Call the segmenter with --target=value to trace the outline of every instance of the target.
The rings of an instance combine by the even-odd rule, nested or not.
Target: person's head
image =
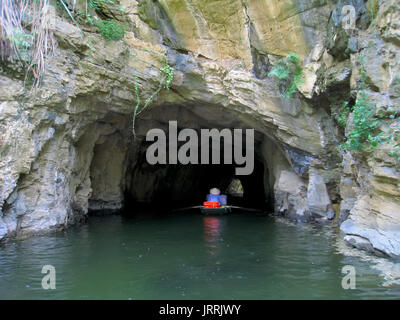
[[[220,195],[220,190],[216,188],[212,188],[210,191],[210,194],[216,195]]]

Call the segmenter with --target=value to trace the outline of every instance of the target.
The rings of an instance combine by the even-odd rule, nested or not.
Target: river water
[[[119,216],[91,217],[87,224],[71,228],[66,231],[19,241],[9,241],[0,245],[0,299],[222,299],[341,299],[400,298],[399,263],[384,258],[376,258],[347,247],[332,227],[304,224],[295,224],[282,219],[247,214],[216,217],[187,213],[173,215],[155,216],[147,215],[134,218],[126,218]],[[56,290],[43,290],[41,283],[44,276],[41,272],[44,265],[53,265],[56,271]],[[344,265],[354,266],[356,273],[356,289],[344,290],[341,285],[344,275],[341,271]]]

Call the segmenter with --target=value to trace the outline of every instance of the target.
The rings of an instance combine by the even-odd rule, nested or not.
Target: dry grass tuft
[[[31,73],[35,80],[33,85],[38,86],[42,75],[46,66],[46,59],[50,53],[54,50],[55,42],[52,31],[54,24],[53,20],[55,12],[49,4],[49,0],[1,0],[0,5],[0,53],[2,61],[18,61],[22,63],[26,71],[25,79]]]

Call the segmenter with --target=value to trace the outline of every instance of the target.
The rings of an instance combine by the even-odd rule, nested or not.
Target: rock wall
[[[393,144],[384,143],[380,145],[372,152],[364,152],[356,154],[345,154],[342,162],[343,174],[340,186],[343,199],[342,212],[342,218],[349,217],[341,226],[341,230],[348,234],[347,238],[355,246],[363,247],[365,242],[376,251],[382,252],[394,256],[400,255],[400,173],[397,159],[390,156],[393,149]],[[379,8],[375,19],[368,29],[357,34],[356,51],[350,57],[352,61],[358,61],[360,56],[364,57],[367,81],[370,87],[369,93],[377,103],[377,113],[382,117],[381,131],[387,132],[390,125],[390,114],[400,112],[400,96],[397,81],[400,69],[399,60],[400,29],[399,20],[400,1],[380,1]],[[358,73],[360,73],[360,65],[354,65],[350,83],[351,90],[356,94]]]
[[[49,57],[41,86],[33,90],[24,87],[22,74],[10,62],[3,63],[0,78],[0,239],[15,236],[19,237],[61,228],[85,219],[89,209],[119,210],[124,204],[124,193],[128,190],[151,190],[164,176],[143,179],[133,173],[141,147],[132,137],[131,120],[135,104],[134,81],[136,76],[143,97],[149,96],[157,87],[164,54],[175,71],[171,90],[162,92],[147,112],[140,116],[137,123],[138,137],[143,137],[149,128],[166,126],[169,120],[178,120],[180,127],[251,127],[257,129],[259,146],[258,153],[267,169],[264,179],[266,198],[273,197],[275,212],[300,220],[337,218],[344,222],[341,229],[349,235],[370,242],[373,248],[394,255],[400,255],[399,230],[400,223],[399,170],[383,145],[374,154],[357,154],[341,152],[337,149],[343,135],[332,114],[338,105],[355,95],[357,72],[357,55],[368,51],[368,74],[375,95],[382,101],[382,108],[389,105],[399,106],[393,80],[398,70],[398,1],[381,1],[377,18],[372,24],[368,21],[364,1],[284,0],[228,0],[214,1],[192,0],[120,0],[124,13],[106,5],[109,14],[125,24],[127,32],[121,41],[106,41],[93,30],[79,30],[69,19],[57,17],[54,32],[58,45],[53,55]],[[291,100],[280,96],[277,82],[266,75],[278,59],[292,52],[297,53],[303,62],[305,80],[298,93]],[[348,35],[341,26],[341,7],[346,4],[353,4],[357,11],[357,31]],[[372,46],[365,45],[369,41],[375,42]]]

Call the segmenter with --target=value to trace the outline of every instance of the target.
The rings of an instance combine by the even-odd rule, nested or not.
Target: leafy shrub
[[[117,41],[123,38],[125,34],[125,27],[116,21],[111,19],[107,20],[99,20],[96,16],[92,16],[86,9],[86,13],[80,12],[72,12],[65,3],[64,0],[59,0],[63,7],[65,11],[80,30],[80,28],[77,22],[73,16],[77,17],[79,21],[95,26],[100,33],[105,39]],[[115,5],[114,0],[86,0],[86,8],[91,8],[94,10],[101,10],[102,6],[106,4],[110,4]],[[119,7],[120,11],[124,12],[123,8]]]
[[[117,41],[123,38],[125,34],[125,27],[114,20],[101,20],[95,22],[95,25],[100,33],[105,39]]]
[[[35,37],[31,34],[26,32],[23,30],[16,28],[15,28],[12,33],[10,39],[16,51],[16,53],[18,57],[21,61],[29,63],[30,61],[30,52],[29,52],[35,41]]]
[[[285,87],[283,94],[284,97],[290,99],[292,96],[298,89],[304,81],[303,71],[301,66],[299,56],[291,52],[288,56],[278,62],[271,70],[268,75],[270,77],[274,77],[278,78],[280,87]]]
[[[353,127],[349,134],[345,143],[343,147],[350,150],[359,150],[364,149],[368,147],[376,147],[380,141],[379,136],[374,133],[380,124],[379,120],[375,118],[375,107],[373,103],[370,98],[369,94],[363,89],[359,94],[355,104],[353,107],[353,121],[352,123]]]
[[[375,104],[368,93],[369,87],[367,83],[368,76],[365,67],[364,57],[361,54],[358,61],[360,78],[358,80],[360,90],[352,111],[353,117],[352,128],[345,142],[339,147],[349,150],[354,150],[371,149],[375,148],[378,144],[382,143],[381,134],[377,134],[376,132],[381,123],[379,119],[376,118],[375,113],[376,109]],[[346,118],[344,113],[341,121],[344,126],[346,125]],[[351,110],[347,110],[348,112],[349,115]]]

